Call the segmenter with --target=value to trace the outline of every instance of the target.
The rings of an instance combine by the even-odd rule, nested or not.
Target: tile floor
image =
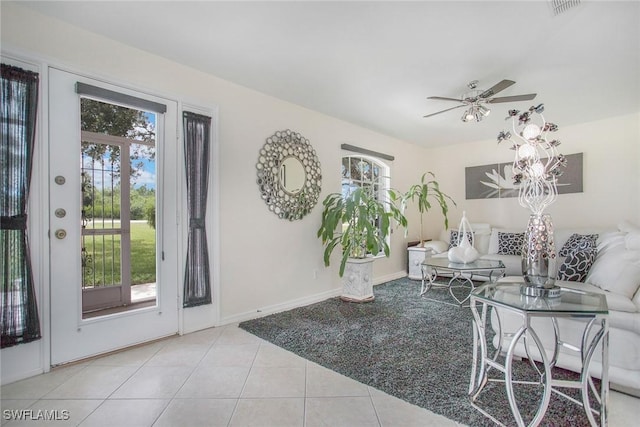
[[[2,427],[47,424],[57,426],[75,425],[86,426],[272,426],[276,427],[297,426],[349,426],[457,426],[454,422],[321,367],[256,337],[232,325],[202,331],[149,344],[118,353],[53,370],[48,373],[1,387]],[[610,402],[610,426],[632,426],[640,415],[640,399],[612,391]],[[45,410],[59,419],[48,421],[24,421],[10,420],[10,410],[29,409],[32,419]]]

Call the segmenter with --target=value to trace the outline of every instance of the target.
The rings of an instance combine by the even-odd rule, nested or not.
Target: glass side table
[[[505,271],[505,267],[501,260],[488,260],[480,259],[470,263],[454,263],[445,258],[428,257],[421,263],[422,279],[422,283],[420,296],[422,296],[433,287],[443,287],[448,288],[450,294],[460,307],[469,299],[471,292],[476,288],[472,279],[476,276],[482,276],[490,281],[496,280],[503,276]],[[452,276],[447,284],[434,283],[439,273],[450,273]],[[468,288],[470,292],[460,299],[455,295],[453,290],[457,288]]]
[[[524,296],[520,290],[521,282],[504,282],[484,284],[471,292],[470,304],[473,317],[473,364],[469,389],[469,394],[472,406],[497,423],[502,424],[475,402],[489,381],[504,382],[511,411],[518,426],[525,426],[515,398],[514,385],[531,383],[514,379],[513,366],[515,347],[520,340],[524,340],[524,346],[529,362],[540,378],[539,385],[543,386],[543,395],[538,409],[529,425],[536,426],[541,422],[547,410],[552,392],[582,406],[591,425],[598,426],[594,414],[599,415],[600,426],[607,426],[607,406],[609,389],[608,374],[608,309],[605,295],[562,288],[560,297],[552,298]],[[487,334],[492,327],[488,324],[489,306],[496,310],[503,310],[519,315],[522,321],[517,331],[509,336],[511,340],[502,365],[498,360],[505,335],[498,317],[497,323],[497,349],[491,355],[487,342]],[[553,379],[551,372],[557,362],[560,346],[579,352],[582,358],[582,367],[579,381]],[[563,317],[585,319],[585,324],[580,347],[568,345],[561,340],[557,319]],[[548,355],[538,335],[531,325],[533,318],[550,318],[553,326],[555,344],[552,355]],[[600,343],[602,354],[602,365],[600,391],[595,385],[589,371],[596,348]],[[560,388],[580,389],[581,401],[574,399],[558,390]],[[531,344],[535,345],[542,364],[542,370],[534,363],[530,353]],[[489,378],[489,372],[493,369],[500,371],[504,378]],[[594,397],[600,410],[591,407],[590,396]]]

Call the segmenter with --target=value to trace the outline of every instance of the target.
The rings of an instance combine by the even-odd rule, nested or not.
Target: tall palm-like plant
[[[391,202],[378,200],[370,190],[365,188],[358,188],[345,197],[339,193],[333,193],[328,195],[323,202],[322,222],[317,234],[325,246],[324,255],[325,266],[330,266],[330,257],[334,249],[340,244],[342,254],[339,275],[343,276],[348,258],[363,258],[370,254],[376,255],[382,251],[388,258],[390,251],[386,238],[390,233],[392,221],[396,222],[403,227],[407,227],[407,220],[400,209]]]
[[[424,246],[423,225],[423,220],[424,214],[432,208],[431,200],[437,202],[444,217],[445,230],[448,228],[448,213],[449,209],[448,202],[452,203],[455,206],[457,206],[454,200],[445,193],[440,190],[440,185],[435,179],[435,175],[431,172],[427,172],[422,175],[420,183],[412,185],[405,193],[401,193],[391,192],[392,200],[401,202],[401,209],[404,212],[408,203],[417,201],[417,206],[420,213],[420,246]]]

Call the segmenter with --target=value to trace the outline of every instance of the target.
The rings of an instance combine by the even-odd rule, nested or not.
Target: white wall
[[[564,154],[583,153],[583,193],[561,194],[546,212],[551,214],[556,227],[587,227],[594,226],[615,227],[620,221],[625,220],[640,225],[640,113],[630,115],[565,127],[558,123],[559,129],[555,136],[562,142],[558,150]],[[479,141],[435,149],[429,152],[429,158],[438,162],[434,171],[444,183],[454,182],[458,183],[450,191],[458,205],[457,212],[452,216],[454,228],[459,222],[462,211],[466,210],[468,219],[472,222],[485,222],[506,227],[525,227],[530,212],[518,204],[517,198],[465,200],[464,176],[466,167],[513,161],[513,152],[507,143],[497,144],[496,139],[488,141]],[[438,235],[439,227],[431,221],[429,233],[431,237]],[[550,111],[545,117],[552,120]]]

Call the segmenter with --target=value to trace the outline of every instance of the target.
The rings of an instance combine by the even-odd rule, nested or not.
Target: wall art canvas
[[[513,182],[512,162],[503,163],[469,167],[465,167],[465,179],[466,199],[504,198],[511,197],[517,197],[519,189]],[[567,154],[567,166],[558,180],[557,188],[559,194],[576,193],[583,192],[583,153]]]

